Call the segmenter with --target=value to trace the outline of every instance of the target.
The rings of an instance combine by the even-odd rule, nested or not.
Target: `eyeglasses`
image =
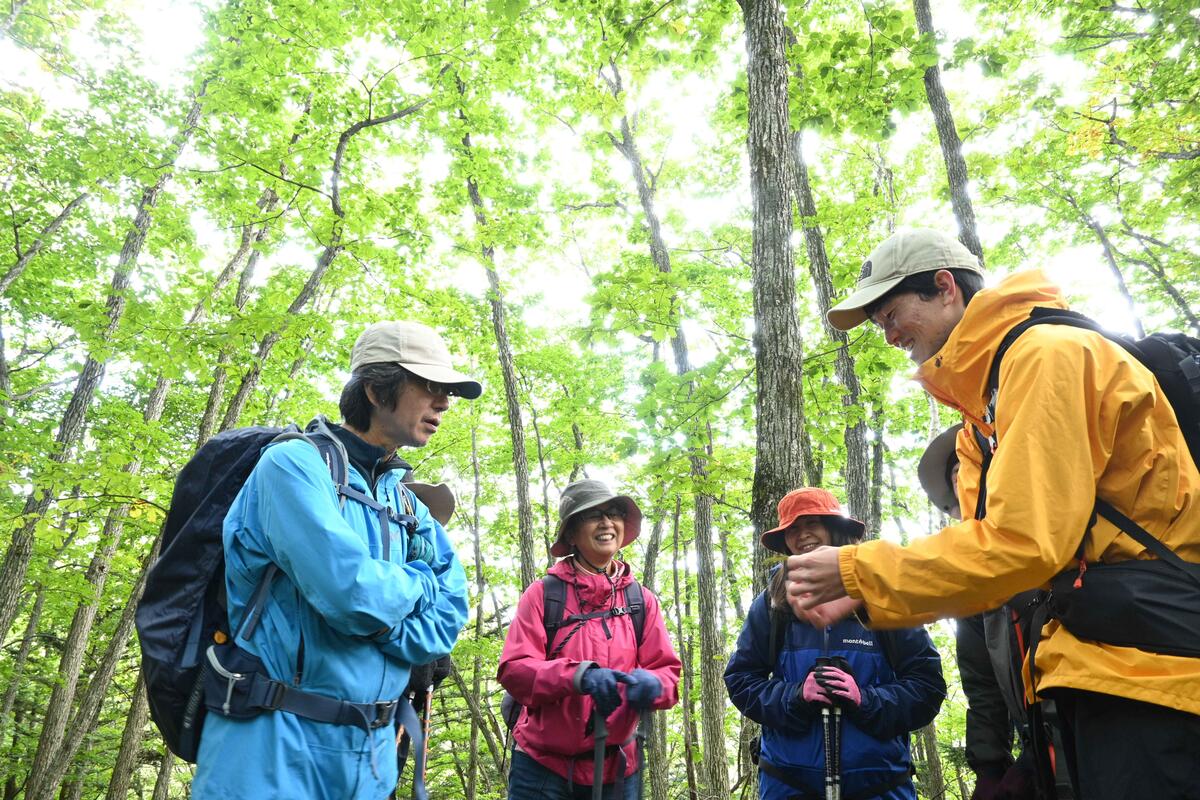
[[[457,387],[428,380],[423,380],[423,385],[432,396],[439,397],[460,397],[461,394]]]
[[[626,519],[627,515],[626,509],[622,507],[611,507],[606,509],[598,508],[594,508],[579,512],[579,518],[584,521],[591,522],[600,521],[602,517],[607,517],[611,520],[616,521],[622,521]]]

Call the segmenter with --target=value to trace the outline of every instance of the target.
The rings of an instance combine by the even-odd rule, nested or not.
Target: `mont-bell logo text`
[[[866,260],[862,266],[859,281],[861,281],[871,276],[872,270],[872,264],[871,260]]]

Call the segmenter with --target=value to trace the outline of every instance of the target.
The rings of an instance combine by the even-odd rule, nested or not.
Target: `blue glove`
[[[421,560],[432,567],[435,556],[435,550],[432,542],[428,536],[413,533],[409,538],[409,545],[406,560],[408,562]]]
[[[635,709],[640,711],[650,708],[661,694],[663,688],[660,680],[650,671],[643,669],[636,669],[628,675],[626,694],[626,701]]]
[[[629,676],[622,672],[597,666],[592,666],[585,672],[580,681],[580,686],[583,693],[592,696],[597,709],[606,718],[621,705],[621,699],[618,689],[618,683],[629,683]]]

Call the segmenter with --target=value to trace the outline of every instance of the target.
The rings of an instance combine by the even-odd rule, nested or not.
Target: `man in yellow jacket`
[[[1075,566],[1081,540],[1086,562],[1113,562],[1153,556],[1101,516],[1085,536],[1098,497],[1125,513],[1186,561],[1200,561],[1200,476],[1170,405],[1151,372],[1117,344],[1092,331],[1065,325],[1036,325],[1016,339],[1001,362],[994,425],[985,421],[987,375],[1002,338],[1035,307],[1066,308],[1061,291],[1037,271],[1012,274],[991,289],[983,289],[979,261],[953,238],[929,229],[899,232],[879,245],[866,261],[855,292],[827,314],[832,325],[846,331],[869,319],[881,328],[889,344],[906,350],[918,367],[916,379],[937,400],[960,411],[967,425],[955,445],[961,462],[957,494],[964,512],[977,507],[982,457],[969,428],[998,441],[987,475],[986,513],[902,546],[882,539],[788,558],[789,590],[811,607],[847,596],[861,600],[876,627],[910,626],[949,616],[966,616],[997,606],[1020,591],[1046,586],[1051,577]],[[1055,696],[1071,735],[1067,759],[1081,799],[1200,798],[1200,660],[1079,639],[1054,619],[1044,629],[1034,665],[1026,664],[1026,691]]]

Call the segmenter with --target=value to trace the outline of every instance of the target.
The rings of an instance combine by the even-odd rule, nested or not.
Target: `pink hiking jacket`
[[[593,708],[593,698],[579,693],[578,682],[590,664],[628,672],[641,667],[654,673],[664,688],[652,709],[667,709],[677,703],[681,663],[671,645],[657,597],[644,587],[645,621],[642,646],[638,648],[633,622],[630,615],[586,620],[553,660],[546,660],[547,638],[543,622],[543,584],[539,579],[525,590],[518,604],[516,616],[509,629],[498,668],[498,681],[525,708],[513,731],[518,747],[542,766],[577,784],[593,785],[593,737],[584,733]],[[625,604],[624,589],[632,580],[629,566],[620,561],[612,586],[605,576],[577,572],[570,558],[557,562],[548,572],[566,583],[565,618],[577,613],[588,613]],[[615,746],[629,740],[622,749],[626,757],[625,777],[637,770],[636,744],[633,740],[639,713],[624,703],[607,719],[609,748],[604,767],[604,784],[615,782],[620,761]],[[558,646],[577,625],[573,622],[557,629],[553,645]]]

